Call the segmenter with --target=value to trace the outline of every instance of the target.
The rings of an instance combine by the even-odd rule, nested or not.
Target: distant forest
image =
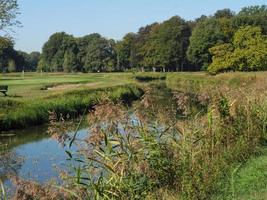
[[[0,72],[29,71],[33,71],[40,70],[48,72],[105,72],[128,71],[193,71],[206,70],[211,73],[215,73],[225,71],[254,71],[267,69],[267,5],[261,6],[254,6],[242,8],[240,12],[236,13],[228,9],[219,10],[212,16],[202,16],[192,21],[187,21],[177,15],[161,23],[154,23],[140,28],[137,33],[128,33],[119,41],[108,39],[96,33],[77,38],[64,32],[57,33],[53,34],[43,46],[42,53],[34,52],[30,54],[23,52],[14,50],[12,41],[5,38],[0,38]]]

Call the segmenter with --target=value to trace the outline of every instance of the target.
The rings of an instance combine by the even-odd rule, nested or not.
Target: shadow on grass
[[[0,98],[21,98],[24,96],[18,95],[14,94],[16,95],[8,95],[7,93],[7,96],[3,95],[0,95]]]

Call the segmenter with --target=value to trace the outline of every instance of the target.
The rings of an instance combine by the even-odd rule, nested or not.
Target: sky
[[[242,7],[254,5],[262,5],[267,4],[267,0],[18,0],[21,13],[17,19],[22,23],[22,27],[18,28],[14,28],[15,48],[21,50],[28,52],[37,51],[41,51],[43,45],[53,33],[64,31],[77,37],[83,36],[92,33],[99,33],[105,37],[120,40],[127,32],[137,32],[140,27],[156,22],[161,22],[168,19],[174,15],[178,15],[187,20],[192,20],[203,15],[211,15],[220,9],[229,8],[237,13]]]

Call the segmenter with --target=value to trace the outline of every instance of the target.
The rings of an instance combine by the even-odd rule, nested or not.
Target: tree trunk
[[[144,72],[144,67],[141,67],[141,71]]]

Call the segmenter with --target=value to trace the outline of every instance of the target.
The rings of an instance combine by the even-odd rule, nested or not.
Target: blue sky
[[[23,27],[15,29],[15,48],[21,50],[29,52],[34,51],[41,51],[42,46],[48,39],[50,35],[56,32],[64,31],[75,36],[81,36],[92,33],[97,32],[108,38],[121,39],[127,32],[137,32],[140,27],[152,23],[156,21],[161,22],[175,15],[179,15],[187,20],[195,19],[203,14],[208,15],[212,15],[217,9],[229,8],[236,11],[245,6],[266,4],[266,0],[178,0],[18,0],[21,14],[19,17]]]

